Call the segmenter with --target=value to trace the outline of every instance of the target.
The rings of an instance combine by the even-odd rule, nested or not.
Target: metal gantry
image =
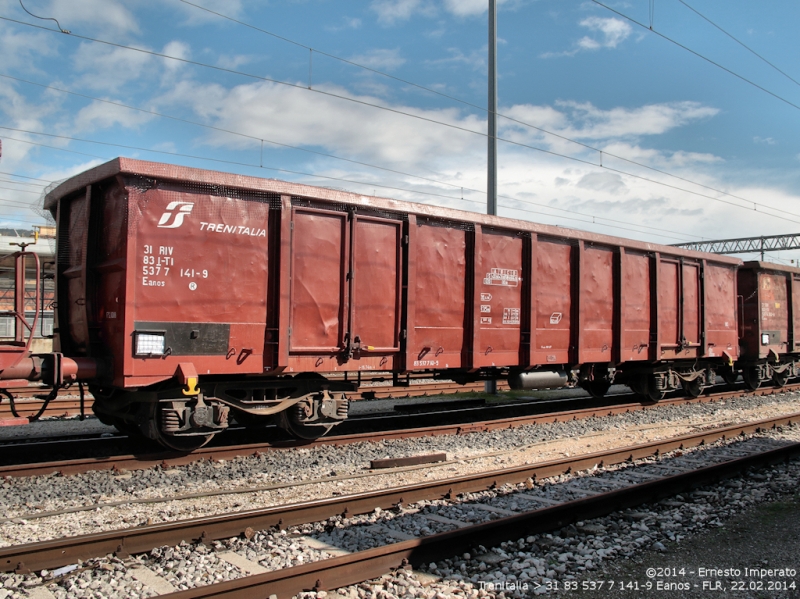
[[[693,250],[721,254],[730,254],[754,252],[760,252],[762,262],[766,251],[789,250],[800,249],[800,234],[787,234],[785,235],[765,236],[705,241],[676,244],[672,246]]]

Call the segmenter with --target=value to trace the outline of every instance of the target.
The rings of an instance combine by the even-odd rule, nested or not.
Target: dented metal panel
[[[352,322],[350,327],[353,337],[360,345],[362,352],[394,353],[399,350],[400,290],[402,222],[398,221],[358,216],[355,221],[353,266],[354,294],[350,300],[351,306]]]
[[[520,359],[522,307],[522,287],[523,239],[515,232],[483,229],[476,243],[475,270],[475,336],[472,367],[518,365]]]
[[[743,357],[749,360],[763,359],[794,352],[798,350],[796,335],[798,321],[795,278],[800,277],[800,269],[757,261],[745,263],[738,271],[738,286],[743,313],[741,317]]]
[[[347,272],[348,226],[346,213],[294,208],[292,224],[291,267],[291,307],[289,345],[290,352],[337,353],[343,350],[344,330],[345,281]]]
[[[791,274],[791,291],[792,321],[792,335],[789,344],[789,351],[793,353],[800,351],[800,274]]]
[[[682,311],[681,320],[682,329],[680,333],[679,342],[684,348],[696,348],[701,345],[700,340],[701,335],[700,324],[700,265],[683,263],[681,276],[682,290],[681,307]]]
[[[132,328],[137,321],[151,322],[218,323],[230,325],[229,345],[224,357],[194,357],[193,362],[200,373],[259,373],[263,371],[263,354],[266,322],[267,226],[270,203],[235,190],[202,188],[189,183],[145,182],[132,178],[125,181],[129,196],[128,293],[129,304],[126,316]],[[176,351],[164,358],[144,359],[134,356],[130,357],[128,372],[135,376],[149,377],[172,376],[182,359]]]
[[[646,255],[626,252],[621,261],[620,290],[622,305],[621,313],[620,356],[620,362],[647,360],[649,356],[649,347],[651,343],[651,258]]]
[[[67,324],[68,331],[67,348],[76,355],[88,355],[90,351],[89,326],[89,311],[88,304],[91,290],[87,289],[87,269],[91,196],[91,186],[87,186],[83,193],[73,198],[62,207],[62,229],[68,230],[68,236],[62,235],[61,240],[63,244],[59,252],[59,273],[65,293],[62,301],[69,309],[62,321]]]
[[[680,324],[679,319],[679,291],[680,287],[679,274],[679,266],[678,262],[661,261],[659,265],[658,309],[659,317],[660,343],[661,353],[663,357],[666,347],[673,356],[675,350],[679,345]]]
[[[414,301],[413,309],[409,306],[409,359],[408,368],[460,368],[462,364],[465,336],[465,319],[467,278],[467,231],[463,228],[435,222],[417,222],[412,236],[415,253],[413,264],[415,276],[413,281]]]
[[[706,264],[704,271],[706,331],[705,341],[706,345],[706,354],[710,357],[722,357],[724,351],[731,359],[737,359],[739,352],[736,313],[736,269],[726,265]]]
[[[736,298],[733,283],[738,260],[556,227],[288,183],[118,158],[65,182],[49,195],[48,207],[59,212],[60,303],[63,307],[62,332],[73,354],[113,355],[114,384],[131,387],[169,379],[182,359],[178,354],[155,358],[134,356],[132,340],[137,324],[180,323],[180,342],[173,349],[186,351],[199,374],[247,374],[401,369],[400,352],[406,369],[426,369],[574,365],[576,361],[601,363],[717,356],[736,347]],[[203,354],[189,334],[213,330],[213,355]],[[800,301],[788,288],[781,305]],[[786,319],[782,341],[794,333]]]
[[[612,350],[614,343],[613,336],[614,314],[614,254],[611,249],[594,247],[585,247],[583,251],[580,270],[581,276],[580,293],[581,329],[580,333],[579,362],[610,362],[613,358]]]
[[[533,263],[536,269],[535,286],[532,292],[536,299],[535,330],[531,364],[566,363],[570,361],[572,310],[572,256],[573,248],[569,243],[546,239],[539,237]]]

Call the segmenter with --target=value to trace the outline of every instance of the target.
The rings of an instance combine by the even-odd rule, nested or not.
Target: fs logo
[[[184,217],[192,212],[194,203],[182,201],[171,201],[168,205],[157,226],[160,228],[179,228],[183,223]],[[170,224],[167,224],[173,216],[175,217]]]

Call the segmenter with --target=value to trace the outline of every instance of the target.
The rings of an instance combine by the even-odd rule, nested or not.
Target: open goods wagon
[[[740,307],[741,356],[738,364],[746,384],[753,390],[765,381],[773,381],[779,386],[783,386],[789,378],[800,375],[798,363],[800,356],[800,269],[793,267],[757,261],[744,263],[738,272],[738,288]]]
[[[693,395],[738,359],[736,272],[741,260],[527,222],[252,177],[118,158],[66,181],[49,193],[45,204],[58,222],[56,352],[49,355],[29,356],[22,336],[3,355],[1,378],[41,379],[55,385],[84,380],[91,386],[97,417],[124,430],[134,429],[168,446],[191,450],[228,425],[230,417],[249,425],[273,416],[283,427],[301,437],[316,437],[346,417],[353,376],[345,380],[340,373],[426,371],[462,382],[506,377],[513,388],[534,389],[578,384],[601,396],[615,379],[654,399],[681,385]]]

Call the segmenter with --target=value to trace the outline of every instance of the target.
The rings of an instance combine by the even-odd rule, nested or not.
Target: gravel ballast
[[[254,458],[124,473],[98,472],[70,477],[54,476],[3,480],[1,504],[6,521],[0,524],[0,544],[6,545],[170,520],[352,492],[409,481],[406,477],[428,478],[450,476],[602,449],[602,444],[623,437],[635,442],[782,413],[800,412],[800,393],[784,393],[772,396],[647,410],[622,415],[451,437],[440,437],[273,452]],[[733,479],[718,487],[570,527],[548,535],[535,535],[494,548],[477,548],[459,558],[426,565],[420,573],[403,572],[339,591],[345,597],[520,597],[563,592],[563,582],[587,582],[596,576],[617,577],[615,568],[635,558],[679,556],[700,531],[723,531],[741,512],[770,501],[787,500],[794,493],[800,465],[794,461],[756,475]],[[401,512],[378,512],[346,520],[338,519],[281,532],[258,532],[250,539],[232,539],[203,546],[184,544],[123,561],[111,557],[88,561],[74,572],[55,577],[53,571],[28,575],[0,575],[0,599],[28,596],[25,589],[44,587],[55,597],[147,597],[156,595],[143,581],[142,567],[160,577],[176,590],[242,576],[247,572],[219,556],[234,553],[271,571],[332,556],[330,551],[304,543],[306,537],[347,550],[360,550],[407,535],[424,536],[450,529],[446,523],[429,521],[422,516],[433,513],[446,519],[476,522],[502,517],[502,513],[480,510],[465,504],[480,500],[500,510],[524,509],[525,502],[505,493],[509,489],[461,497],[462,505],[449,507],[443,502],[423,502]],[[372,477],[348,478],[365,474],[370,460],[428,453],[446,451],[455,461]],[[557,490],[590,478],[584,474],[554,478],[525,492],[560,499]],[[269,491],[162,501],[178,495],[211,490],[224,491],[268,485],[282,485]],[[30,517],[47,512],[116,501],[129,503],[43,518]],[[769,439],[799,440],[800,432],[794,427],[768,434]],[[369,529],[369,534],[358,535],[353,528]]]

